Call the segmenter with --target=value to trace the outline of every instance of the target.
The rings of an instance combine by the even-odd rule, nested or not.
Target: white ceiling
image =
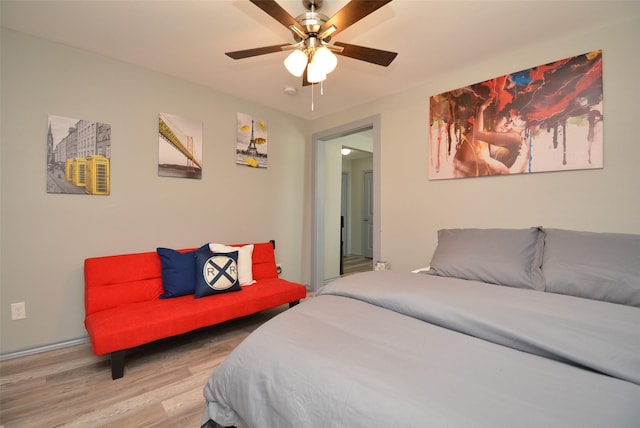
[[[72,46],[171,75],[309,119],[316,118],[418,86],[451,70],[471,65],[497,53],[515,51],[545,40],[556,39],[579,30],[640,15],[640,1],[593,1],[507,0],[499,1],[395,0],[340,33],[334,40],[397,52],[399,57],[387,68],[340,56],[338,67],[324,83],[324,95],[320,96],[318,86],[314,90],[314,111],[311,111],[311,87],[301,87],[301,80],[290,75],[283,67],[286,51],[240,60],[231,60],[224,52],[292,42],[291,32],[247,0],[156,1],[124,0],[1,0],[2,26]],[[279,4],[294,17],[306,11],[299,0],[278,0]],[[321,12],[330,17],[346,4],[348,0],[326,0]],[[286,86],[298,88],[298,95],[292,96],[283,93]]]

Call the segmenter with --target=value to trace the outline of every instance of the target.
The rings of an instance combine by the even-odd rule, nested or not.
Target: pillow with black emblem
[[[238,251],[228,252],[218,252],[214,253],[210,252],[208,248],[196,251],[196,282],[195,297],[198,298],[216,294],[234,291],[240,291],[241,287],[238,278]]]

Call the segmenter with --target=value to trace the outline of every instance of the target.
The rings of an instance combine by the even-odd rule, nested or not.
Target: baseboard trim
[[[90,342],[88,336],[70,340],[26,349],[2,354],[0,354],[0,361],[32,355],[73,346]]]

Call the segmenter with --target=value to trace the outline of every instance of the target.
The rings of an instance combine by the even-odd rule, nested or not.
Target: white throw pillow
[[[234,247],[222,244],[214,243],[209,244],[210,251],[216,253],[238,251],[238,278],[241,286],[246,286],[255,283],[252,274],[252,256],[254,245],[252,244],[246,245],[239,247]]]

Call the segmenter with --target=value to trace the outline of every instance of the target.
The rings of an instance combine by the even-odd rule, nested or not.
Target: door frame
[[[372,257],[373,244],[369,239],[369,228],[371,228],[371,239],[373,239],[373,230],[374,222],[370,221],[372,217],[375,221],[375,217],[373,211],[373,206],[371,206],[371,217],[367,216],[367,222],[363,222],[361,225],[362,230],[361,243],[362,252],[364,257]],[[373,170],[367,170],[363,172],[362,189],[363,215],[368,214],[369,210],[368,201],[373,205]],[[368,186],[367,176],[370,176],[371,182],[371,186]],[[369,250],[369,244],[371,244],[371,253]]]
[[[374,215],[373,238],[373,256],[375,261],[380,259],[381,241],[380,237],[381,225],[381,209],[380,148],[380,129],[381,119],[379,114],[333,128],[312,134],[312,170],[313,189],[312,200],[313,209],[312,216],[311,247],[311,269],[310,288],[315,291],[324,285],[324,180],[322,179],[325,168],[325,156],[323,142],[356,133],[365,129],[372,129],[373,145],[373,207]]]

